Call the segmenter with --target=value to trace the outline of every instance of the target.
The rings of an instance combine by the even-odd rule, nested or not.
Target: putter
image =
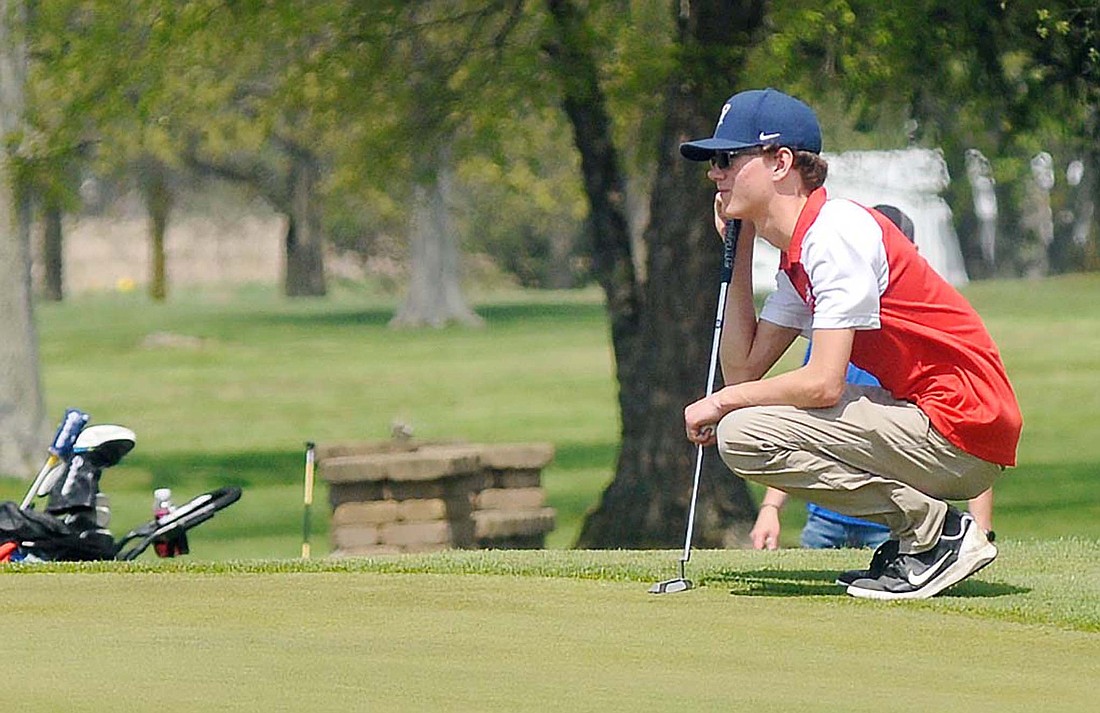
[[[723,263],[721,271],[721,283],[706,386],[706,396],[712,395],[717,364],[728,286],[732,278],[733,260],[741,226],[741,220],[727,221],[725,234]],[[693,531],[704,450],[703,445],[698,445],[697,449],[693,481],[683,554],[679,561],[679,577],[658,582],[651,586],[648,592],[655,594],[677,593],[691,589],[694,585],[686,577],[686,565],[690,558]]]

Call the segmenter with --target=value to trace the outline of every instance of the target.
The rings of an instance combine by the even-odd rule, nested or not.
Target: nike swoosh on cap
[[[781,134],[780,132],[772,133],[766,133],[762,131],[758,134],[758,141],[769,141],[778,138]]]
[[[946,552],[940,559],[927,569],[921,575],[915,575],[911,573],[907,574],[907,579],[910,585],[919,588],[923,586],[934,576],[940,572],[940,569],[944,562],[951,556],[952,552]]]

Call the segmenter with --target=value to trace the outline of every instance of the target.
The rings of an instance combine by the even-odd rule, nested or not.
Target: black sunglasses
[[[739,158],[743,156],[749,156],[762,153],[762,147],[748,147],[750,148],[728,151],[716,151],[714,155],[710,160],[711,166],[721,170],[728,170],[732,164]]]

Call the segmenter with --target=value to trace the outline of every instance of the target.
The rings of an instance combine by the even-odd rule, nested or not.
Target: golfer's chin
[[[719,190],[718,195],[722,207],[720,213],[722,218],[726,220],[731,220],[741,218],[742,206],[738,205],[735,198],[730,190]]]
[[[727,221],[744,218],[742,212],[728,202],[724,201],[724,206],[720,214],[723,219]]]

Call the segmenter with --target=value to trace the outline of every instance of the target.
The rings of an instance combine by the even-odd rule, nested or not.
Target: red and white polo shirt
[[[839,328],[855,328],[851,362],[875,375],[893,397],[917,404],[944,437],[966,452],[990,462],[1007,466],[1014,465],[1023,418],[997,348],[977,313],[963,297],[930,267],[914,246],[888,218],[846,199],[827,200],[825,189],[819,187],[810,196],[796,223],[791,245],[781,256],[776,290],[766,301],[759,318],[778,325],[803,330]]]

